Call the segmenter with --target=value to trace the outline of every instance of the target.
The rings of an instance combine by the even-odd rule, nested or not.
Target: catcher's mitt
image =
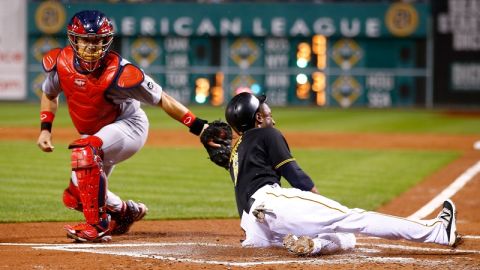
[[[210,160],[219,166],[220,166],[228,170],[229,166],[229,161],[231,152],[232,132],[230,126],[226,123],[220,120],[216,120],[208,124],[208,126],[203,132],[200,137],[202,143],[206,149],[209,155]]]

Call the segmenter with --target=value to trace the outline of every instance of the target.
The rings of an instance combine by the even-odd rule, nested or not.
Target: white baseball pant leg
[[[359,209],[350,209],[337,202],[320,195],[291,188],[282,188],[277,184],[264,186],[254,194],[255,201],[249,214],[244,213],[241,224],[246,233],[246,239],[243,245],[258,246],[266,246],[281,242],[284,236],[289,233],[297,235],[306,235],[313,238],[326,233],[355,233],[390,239],[403,239],[418,242],[434,243],[448,245],[448,237],[443,223],[439,219],[425,220],[412,220]],[[263,205],[267,211],[263,224],[256,220],[252,213],[259,205]]]

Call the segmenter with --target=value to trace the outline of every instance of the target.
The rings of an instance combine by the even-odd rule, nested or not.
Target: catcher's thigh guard
[[[78,187],[83,208],[83,212],[87,223],[92,224],[98,224],[100,215],[106,212],[107,180],[102,168],[101,147],[103,143],[99,137],[91,136],[86,138],[76,140],[69,145],[69,149],[72,149],[71,158],[71,163],[72,169],[75,173],[78,181]]]

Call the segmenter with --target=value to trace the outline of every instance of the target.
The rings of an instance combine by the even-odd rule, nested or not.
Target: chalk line
[[[480,161],[479,161],[468,169],[438,195],[420,209],[413,214],[408,217],[410,219],[422,219],[429,215],[436,209],[442,205],[444,201],[456,194],[462,187],[472,180],[475,175],[480,172]]]

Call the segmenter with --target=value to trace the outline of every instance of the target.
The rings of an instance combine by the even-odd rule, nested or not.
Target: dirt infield
[[[480,151],[472,150],[472,143],[480,138],[475,136],[431,135],[300,133],[285,133],[291,147],[304,147],[386,149],[407,149],[460,150],[463,154],[460,158],[428,177],[418,185],[379,209],[383,213],[408,216],[416,212],[444,190],[455,180],[468,178],[469,182],[453,195],[452,199],[456,202],[458,213],[458,231],[465,236],[463,244],[455,250],[436,245],[377,239],[359,236],[356,250],[347,253],[325,256],[298,258],[281,249],[242,249],[239,242],[243,236],[238,219],[212,220],[145,221],[136,224],[128,235],[117,237],[110,244],[74,244],[63,235],[63,223],[38,223],[0,224],[0,268],[19,269],[241,269],[245,268],[266,269],[474,269],[480,269],[480,173],[470,173],[480,159]],[[199,146],[198,139],[185,132],[167,131],[151,131],[147,144],[154,145],[176,145]],[[36,129],[0,128],[0,139],[26,139],[34,142],[38,134]],[[76,135],[71,130],[55,129],[54,140],[66,142],[76,139]]]

